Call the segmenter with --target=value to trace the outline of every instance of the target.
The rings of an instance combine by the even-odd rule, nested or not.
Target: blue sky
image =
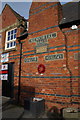
[[[31,2],[25,2],[28,0],[23,0],[23,3],[22,0],[15,0],[17,1],[13,0],[2,0],[1,2],[0,11],[0,15],[1,13],[1,12],[4,7],[6,3],[10,5],[12,8],[14,10],[22,16],[26,18],[28,18],[30,6],[31,6]],[[64,0],[59,0],[61,3],[62,5],[64,2]],[[68,2],[73,0],[65,0],[65,2]],[[30,1],[31,1],[32,0],[30,0]],[[7,1],[8,1],[8,2],[7,3]]]

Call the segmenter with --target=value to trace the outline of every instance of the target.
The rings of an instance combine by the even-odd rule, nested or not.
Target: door
[[[14,63],[6,63],[8,64],[3,64],[3,67],[7,66],[7,70],[3,69],[2,73],[3,77],[2,84],[2,96],[11,97],[11,98],[14,97],[14,93],[13,95],[14,89]],[[8,74],[5,74],[6,73]],[[7,77],[6,78],[6,76],[7,76]]]

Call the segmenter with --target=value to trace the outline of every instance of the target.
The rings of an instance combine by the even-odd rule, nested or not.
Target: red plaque
[[[45,66],[42,64],[41,63],[38,67],[38,71],[40,74],[45,72]]]

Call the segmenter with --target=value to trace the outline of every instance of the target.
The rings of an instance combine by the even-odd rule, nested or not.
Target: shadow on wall
[[[63,114],[59,113],[59,109],[55,106],[53,106],[47,113],[47,118],[48,116],[49,120],[53,120],[51,119],[56,120],[65,120],[62,116],[62,115]]]
[[[20,95],[20,102],[23,106],[24,102],[24,99],[29,98],[35,97],[35,88],[32,86],[21,86]],[[15,86],[15,94],[14,92],[15,96],[16,101],[18,97],[18,88],[19,87]]]

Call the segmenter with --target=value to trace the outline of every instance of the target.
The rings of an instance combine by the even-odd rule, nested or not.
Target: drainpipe
[[[21,65],[22,61],[21,63],[22,57],[22,43],[19,39],[18,41],[20,46],[20,54],[19,67],[19,75],[18,88],[18,104],[20,100],[20,96],[21,86]]]
[[[19,74],[18,87],[18,101],[16,102],[20,103],[20,99],[21,87],[21,71],[22,59],[22,40],[26,39],[28,35],[28,32],[26,32],[24,33],[18,37],[17,37],[20,47],[20,54],[19,67]]]
[[[68,62],[68,51],[67,42],[67,38],[64,32],[61,30],[65,38],[65,42],[66,54],[66,65],[68,72],[69,70],[70,78],[70,103],[72,106],[72,96],[73,92],[72,87],[72,73],[69,67]]]

